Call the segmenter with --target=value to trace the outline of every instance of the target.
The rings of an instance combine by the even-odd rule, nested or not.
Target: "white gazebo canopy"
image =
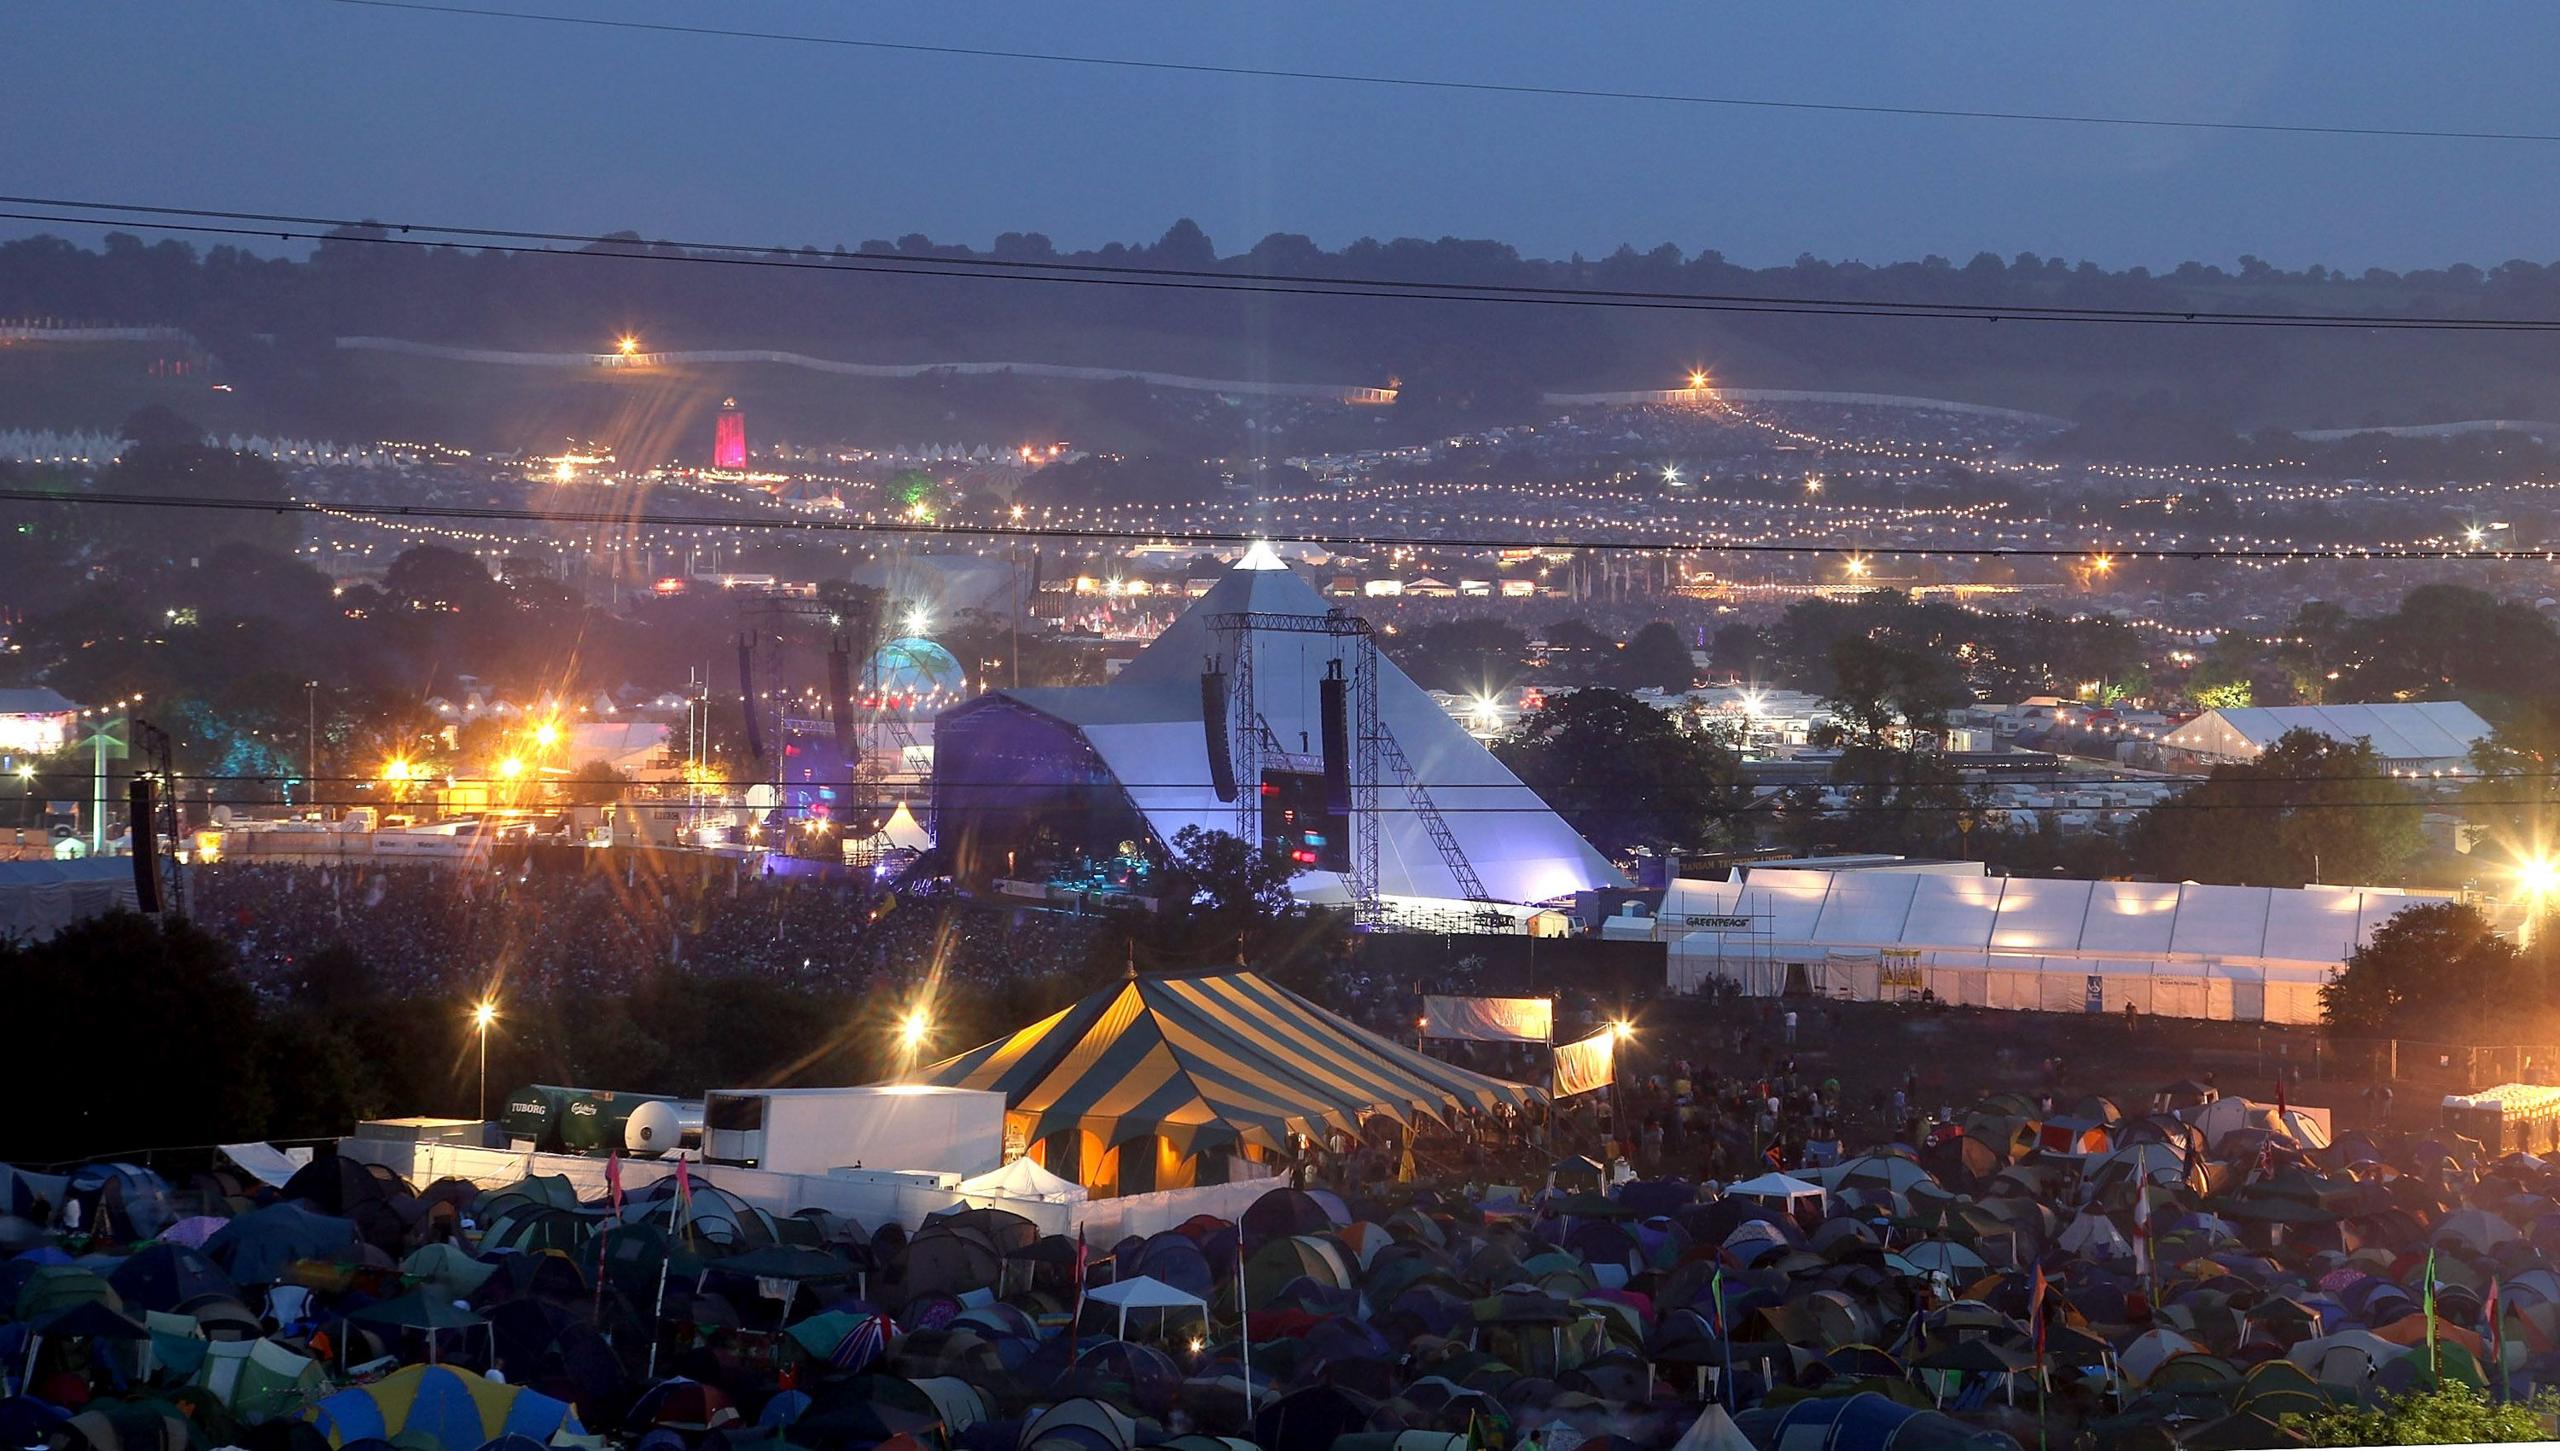
[[[1083,1186],[1048,1171],[1027,1154],[995,1170],[963,1180],[956,1187],[956,1192],[964,1195],[1026,1199],[1063,1204],[1082,1202],[1089,1197]]]
[[[1777,1199],[1791,1204],[1797,1198],[1810,1197],[1821,1203],[1827,1198],[1827,1192],[1822,1186],[1779,1172],[1771,1172],[1750,1180],[1739,1182],[1728,1187],[1726,1193],[1762,1199]]]
[[[1162,1325],[1163,1313],[1175,1308],[1197,1308],[1206,1320],[1207,1303],[1202,1297],[1190,1294],[1149,1276],[1140,1275],[1124,1281],[1118,1281],[1089,1290],[1088,1298],[1119,1307],[1119,1337],[1125,1340],[1129,1310],[1133,1308],[1156,1308],[1160,1311],[1159,1324]]]

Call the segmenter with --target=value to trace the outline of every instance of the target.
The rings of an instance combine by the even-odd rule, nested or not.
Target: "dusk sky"
[[[1812,253],[1874,261],[2028,251],[2118,266],[2259,255],[2282,266],[2408,267],[2560,256],[2560,143],[2316,137],[1779,112],[1161,73],[671,35],[283,0],[181,5],[126,0],[22,0],[0,12],[0,135],[16,139],[0,169],[8,191],[107,200],[826,246],[914,232],[983,246],[1001,230],[1044,230],[1063,247],[1152,239],[1177,217],[1194,217],[1228,253],[1274,230],[1306,232],[1329,248],[1364,235],[1491,236],[1541,256],[1673,243],[1763,265]],[[890,7],[768,1],[711,7],[653,0],[527,0],[526,9],[939,44],[1518,83],[1902,105],[2440,129],[2558,131],[2546,68],[2560,48],[2560,10],[2521,6],[2455,11],[2387,4],[1886,6],[1137,5]]]

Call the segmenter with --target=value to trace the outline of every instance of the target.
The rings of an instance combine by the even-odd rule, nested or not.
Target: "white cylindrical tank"
[[[652,1100],[635,1107],[624,1123],[625,1149],[633,1154],[657,1154],[688,1146],[699,1147],[703,1129],[703,1104],[699,1101]]]

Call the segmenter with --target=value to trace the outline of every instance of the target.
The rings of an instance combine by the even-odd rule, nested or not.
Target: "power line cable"
[[[2131,817],[2166,811],[2301,811],[2426,810],[2429,803],[2390,800],[2233,802],[2172,800],[2149,805],[2096,808],[2033,807],[1990,803],[1920,804],[1856,802],[1805,807],[1799,814],[1815,818],[1854,814],[1892,814],[1951,817],[1973,814],[2033,816],[2045,811],[2070,809]],[[1428,813],[1443,816],[1514,816],[1541,808],[1562,816],[1624,817],[1656,814],[1658,808],[1633,803],[1554,807],[1435,805]],[[1702,812],[1706,816],[1789,814],[1796,810],[1775,798],[1764,797]],[[780,806],[759,808],[732,801],[691,802],[682,797],[660,798],[622,798],[629,804],[716,809],[785,810]],[[408,804],[377,796],[307,798],[291,803],[298,807],[398,806]],[[905,798],[883,798],[861,803],[831,802],[831,810],[838,818],[847,813],[890,812],[899,804],[914,804]],[[2560,794],[2459,803],[2468,806],[2560,808]],[[534,807],[488,807],[491,814],[538,815],[568,810],[572,803]],[[1387,816],[1424,815],[1420,805],[1381,805],[1377,812]]]
[[[795,255],[785,248],[739,243],[666,243],[615,235],[356,219],[335,219],[162,206],[0,196],[0,205],[54,207],[50,212],[0,211],[0,220],[139,229],[189,234],[433,249],[462,245],[436,238],[468,238],[510,253],[562,258],[680,263],[818,272],[952,278],[1238,294],[1637,310],[1963,321],[2394,331],[2560,333],[2560,319],[2490,316],[2238,312],[2147,308],[2070,308],[2045,305],[1912,302],[1819,296],[1684,293],[1190,269],[865,253]],[[152,217],[195,217],[196,221],[143,220]]]
[[[2000,778],[1931,783],[1876,778],[1822,779],[1799,782],[1736,782],[1716,787],[1738,796],[1731,810],[1791,809],[1768,794],[1807,787],[1848,791],[1921,787],[1968,792],[1991,788],[2040,786],[2058,790],[2128,785],[2162,785],[2184,792],[2200,786],[2253,785],[2313,788],[2343,785],[2393,786],[2393,796],[2326,801],[2276,793],[2276,801],[2200,802],[2178,797],[2152,804],[2119,804],[2084,809],[2133,813],[2164,809],[2429,809],[2560,804],[2560,791],[2525,797],[2416,798],[2402,793],[2431,785],[2452,784],[2433,778],[2365,774],[2311,779],[2277,776]],[[424,780],[391,781],[381,776],[279,772],[180,772],[170,779],[203,784],[363,786],[423,794],[469,787],[508,793],[593,786],[682,788],[680,783],[536,775],[436,775]],[[1442,782],[1427,786],[1434,796],[1470,790],[1526,791],[1540,800],[1577,791],[1624,795],[1624,787],[1602,783],[1565,783],[1540,788],[1524,783]],[[2032,811],[2046,808],[1979,800],[1939,805],[1877,804],[1864,809],[1910,811]],[[868,791],[881,789],[877,781],[812,779],[784,782],[788,790]],[[1213,783],[1203,780],[1117,781],[1122,790],[1209,790]],[[936,780],[934,788],[1016,791],[1020,781]],[[2542,771],[2469,779],[2474,785],[2560,780],[2560,772]],[[1444,814],[1513,814],[1530,808],[1517,805],[1438,806]],[[697,804],[735,803],[712,794],[774,783],[744,779],[695,789],[711,798]],[[1647,812],[1654,808],[1638,806],[1576,805],[1574,812]],[[631,796],[632,801],[663,805],[695,804],[689,796]],[[88,778],[87,770],[38,772],[38,779]],[[327,804],[386,804],[383,794]],[[1419,804],[1378,808],[1400,814],[1425,811]],[[895,807],[895,797],[867,803],[863,809]],[[1844,809],[1813,807],[1815,813]]]
[[[1435,78],[1375,73],[1235,65],[895,41],[499,9],[408,0],[334,0],[338,4],[430,14],[725,39],[801,44],[892,53],[1185,74],[1516,96],[1883,117],[2281,135],[2526,143],[2560,143],[2560,134],[2492,129],[2453,129],[2243,121],[1834,102]]]
[[[649,511],[559,510],[442,504],[426,505],[96,492],[69,494],[38,489],[0,488],[0,503],[195,510],[389,519],[448,519],[554,525],[587,525],[835,533],[923,538],[1118,542],[1245,548],[1257,543],[1310,545],[1345,552],[1399,547],[1447,550],[1560,549],[1573,551],[1804,556],[2093,559],[2101,556],[2120,564],[2149,561],[2274,560],[2436,561],[2499,563],[2560,561],[2560,549],[2476,549],[2439,546],[2335,546],[2282,549],[2128,547],[2101,542],[2078,546],[1863,543],[1825,544],[1741,541],[1687,543],[1627,540],[1480,536],[1413,538],[1287,531],[1148,530],[1102,526],[984,524],[675,514]]]

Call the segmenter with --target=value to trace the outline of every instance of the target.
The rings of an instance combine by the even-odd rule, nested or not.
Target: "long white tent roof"
[[[1722,937],[1728,954],[1746,952],[1754,940],[1771,948],[1859,951],[1914,949],[1993,956],[2038,956],[2328,965],[2341,962],[2399,910],[2444,896],[2377,887],[2315,886],[2296,889],[2025,878],[1962,877],[1803,870],[1760,870],[1733,884],[1681,879],[1666,894],[1659,919],[1664,936]]]
[[[2190,751],[2201,755],[2247,759],[2273,744],[2291,729],[2306,729],[2339,741],[2367,740],[2378,758],[2394,763],[2453,762],[2465,758],[2474,743],[2490,735],[2490,726],[2468,706],[2454,700],[2306,706],[2230,708],[2210,711],[2168,733],[2159,743],[2165,748]]]
[[[1331,606],[1271,551],[1258,546],[1105,685],[997,692],[1076,727],[1164,841],[1187,825],[1233,833],[1238,811],[1212,792],[1200,701],[1200,680],[1206,659],[1225,653],[1210,618],[1228,612],[1323,616]],[[1490,896],[1499,902],[1536,903],[1624,880],[1615,868],[1381,652],[1376,692],[1380,722],[1401,748]],[[1256,710],[1287,749],[1321,739],[1319,684],[1329,660],[1341,659],[1350,675],[1353,643],[1321,633],[1252,631]],[[1464,896],[1407,791],[1382,772],[1380,890],[1387,895],[1444,899]],[[1326,897],[1343,891],[1331,875],[1307,873],[1294,886],[1303,895]]]

